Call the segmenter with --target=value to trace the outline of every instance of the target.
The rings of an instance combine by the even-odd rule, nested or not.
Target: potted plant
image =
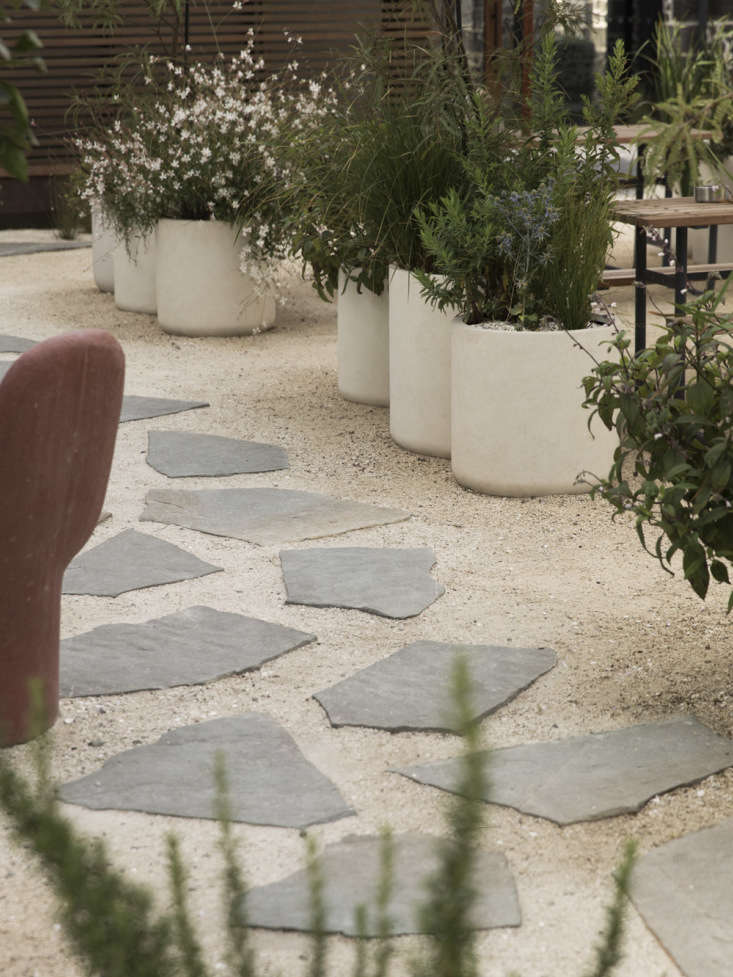
[[[475,129],[469,130],[470,149],[466,163],[471,182],[463,195],[454,191],[418,214],[423,240],[441,278],[416,272],[426,296],[439,307],[458,309],[451,336],[451,448],[453,473],[463,485],[495,495],[533,495],[586,491],[591,487],[576,480],[582,470],[605,470],[614,449],[613,434],[590,436],[582,409],[582,379],[587,370],[587,353],[598,355],[613,338],[614,324],[594,310],[591,301],[612,239],[611,206],[616,184],[613,120],[633,91],[635,80],[626,78],[623,48],[616,48],[606,75],[598,81],[599,103],[585,106],[587,128],[581,140],[576,129],[565,124],[563,107],[554,80],[555,41],[548,36],[537,55],[533,77],[533,103],[529,131],[521,141],[497,155],[493,142],[485,140],[486,120],[478,119]]]

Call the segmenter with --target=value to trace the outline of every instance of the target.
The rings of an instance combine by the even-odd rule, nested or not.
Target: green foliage
[[[187,874],[175,836],[167,837],[167,860],[171,907],[166,913],[156,909],[151,891],[130,881],[111,864],[102,841],[84,839],[61,813],[48,770],[48,743],[37,742],[37,783],[34,788],[12,767],[7,751],[0,751],[0,805],[17,839],[33,849],[57,896],[65,932],[86,974],[108,977],[209,977],[211,972],[205,960],[187,905]],[[487,752],[480,750],[478,727],[472,717],[470,679],[465,661],[457,662],[451,679],[456,711],[455,724],[464,740],[463,763],[448,816],[448,836],[440,842],[437,868],[428,882],[419,917],[428,935],[426,951],[412,961],[413,977],[478,977],[478,967],[470,916],[476,895],[472,855],[480,841],[487,784],[486,773]],[[252,949],[246,908],[247,890],[232,827],[224,760],[219,754],[215,767],[216,796],[215,811],[220,827],[219,847],[223,857],[222,891],[226,941],[225,956],[231,977],[256,977],[263,973]],[[357,909],[357,937],[353,977],[389,977],[393,948],[389,906],[393,883],[392,838],[388,829],[382,832],[381,865],[376,904],[377,938],[367,941],[367,907]],[[615,898],[608,909],[606,930],[596,953],[596,965],[587,977],[610,977],[619,961],[633,850],[630,846],[615,876]],[[304,973],[308,977],[326,977],[327,947],[323,873],[312,841],[307,839],[307,865],[311,899],[312,952]]]
[[[421,46],[401,39],[391,42],[359,43],[336,85],[338,102],[291,142],[287,152],[298,161],[301,178],[293,190],[291,237],[294,251],[313,271],[316,287],[323,298],[335,293],[339,266],[360,284],[380,294],[391,262],[407,269],[430,266],[413,213],[416,207],[442,195],[461,178],[454,161],[463,143],[466,116],[472,112],[472,100],[466,85],[461,54],[448,46]]]
[[[577,129],[566,122],[563,96],[556,82],[556,40],[549,33],[543,40],[534,62],[531,90],[532,108],[528,135],[521,137],[518,128],[497,117],[490,102],[476,101],[477,110],[467,122],[465,158],[457,160],[469,180],[462,194],[457,188],[415,213],[436,277],[417,271],[424,293],[438,308],[454,308],[469,324],[500,319],[530,330],[549,323],[569,329],[582,329],[589,323],[591,294],[598,282],[612,238],[611,205],[617,184],[614,121],[634,99],[635,78],[628,77],[622,45],[615,48],[605,75],[598,82],[598,102],[585,101],[584,114],[587,127],[582,137]]]
[[[720,159],[733,152],[733,57],[730,46],[730,25],[725,22],[714,23],[711,36],[703,49],[685,46],[682,29],[679,25],[669,26],[660,20],[655,33],[656,58],[650,59],[656,83],[655,102],[643,122],[649,127],[637,140],[645,146],[644,168],[646,181],[651,182],[664,175],[670,185],[679,189],[682,195],[690,195],[695,185],[699,183],[702,165],[725,173]],[[709,139],[692,138],[691,129],[705,130],[710,133]]]
[[[26,181],[28,177],[26,154],[31,147],[37,144],[24,100],[19,90],[8,75],[16,65],[32,62],[41,71],[46,69],[39,52],[43,44],[33,30],[23,30],[7,44],[0,35],[0,109],[2,116],[0,123],[0,166],[6,170],[11,177]],[[0,5],[0,17],[5,23],[12,22],[10,11],[24,6],[32,10],[39,10],[42,0],[8,0]]]
[[[668,320],[656,344],[635,357],[630,350],[630,340],[622,331],[613,342],[619,359],[598,363],[584,382],[587,406],[610,429],[616,428],[620,439],[608,477],[592,489],[612,504],[616,515],[630,510],[636,517],[636,529],[642,544],[667,570],[675,553],[682,553],[684,575],[698,596],[705,598],[711,578],[730,585],[729,567],[733,560],[733,348],[731,344],[732,317],[719,312],[726,289],[717,294],[709,291]],[[645,535],[646,528],[659,532],[651,549]],[[733,591],[727,609],[733,607]]]

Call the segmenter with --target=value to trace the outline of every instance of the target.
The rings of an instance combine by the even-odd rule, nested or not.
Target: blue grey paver
[[[212,435],[178,431],[150,431],[148,435],[148,451],[146,460],[151,467],[169,477],[216,476],[273,471],[289,468],[287,453],[279,446]]]
[[[195,606],[147,622],[134,624],[120,623],[104,625],[61,642],[60,695],[69,697],[109,694],[203,683],[228,675],[256,669],[266,662],[316,639],[314,635],[240,614],[223,612],[204,606]]]
[[[123,400],[120,423],[166,415],[210,406],[208,402],[200,401],[192,401],[132,395],[124,395]]]
[[[213,720],[172,730],[152,744],[134,748],[108,760],[101,769],[60,787],[60,797],[64,801],[95,809],[117,809],[195,818],[215,818],[215,769],[217,754],[222,753],[226,771],[232,820],[255,824],[301,828],[312,824],[333,821],[353,814],[335,785],[304,757],[289,734],[270,717],[255,712]]]

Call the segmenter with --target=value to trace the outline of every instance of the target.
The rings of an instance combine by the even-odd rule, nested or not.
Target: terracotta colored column
[[[62,576],[68,564],[86,542],[99,519],[111,465],[121,405],[125,362],[121,347],[110,334],[99,329],[65,334],[41,343],[17,359],[0,384],[0,746],[23,742],[42,729],[33,727],[31,682],[40,685],[44,707],[42,728],[52,725],[58,713],[59,624]]]

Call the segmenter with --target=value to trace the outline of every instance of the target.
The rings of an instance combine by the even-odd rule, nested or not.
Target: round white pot
[[[390,431],[393,440],[399,445],[417,453],[448,458],[451,454],[451,332],[452,314],[432,307],[421,297],[421,286],[413,275],[401,269],[392,268],[389,291]]]
[[[157,234],[154,230],[147,238],[137,238],[130,241],[129,253],[123,241],[118,244],[113,253],[114,281],[114,295],[115,303],[121,310],[154,314],[156,310],[155,283],[156,271],[156,242]]]
[[[117,244],[117,240],[111,228],[106,224],[100,204],[95,201],[91,207],[92,237],[92,262],[95,284],[100,291],[107,292],[114,292],[114,276],[113,253]]]
[[[339,290],[337,302],[337,341],[338,389],[345,398],[354,402],[376,406],[387,406],[389,402],[389,378],[388,287],[386,281],[384,291],[379,296],[363,287],[358,291],[355,283],[347,281],[343,272],[339,272]]]
[[[592,425],[593,437],[587,427],[590,412],[581,407],[584,397],[582,378],[590,373],[593,364],[586,352],[575,345],[574,340],[600,359],[611,359],[617,351],[608,351],[607,342],[614,336],[613,326],[599,326],[584,330],[547,332],[511,331],[466,324],[457,318],[452,325],[452,466],[455,477],[462,485],[488,494],[506,496],[531,496],[589,492],[590,484],[576,484],[576,477],[584,471],[605,477],[610,469],[618,437],[595,418]]]
[[[169,333],[193,336],[222,336],[245,335],[271,328],[275,319],[275,302],[273,297],[258,294],[254,280],[240,270],[240,254],[243,243],[229,223],[218,221],[164,220],[159,221],[156,287],[158,320],[163,330]]]

